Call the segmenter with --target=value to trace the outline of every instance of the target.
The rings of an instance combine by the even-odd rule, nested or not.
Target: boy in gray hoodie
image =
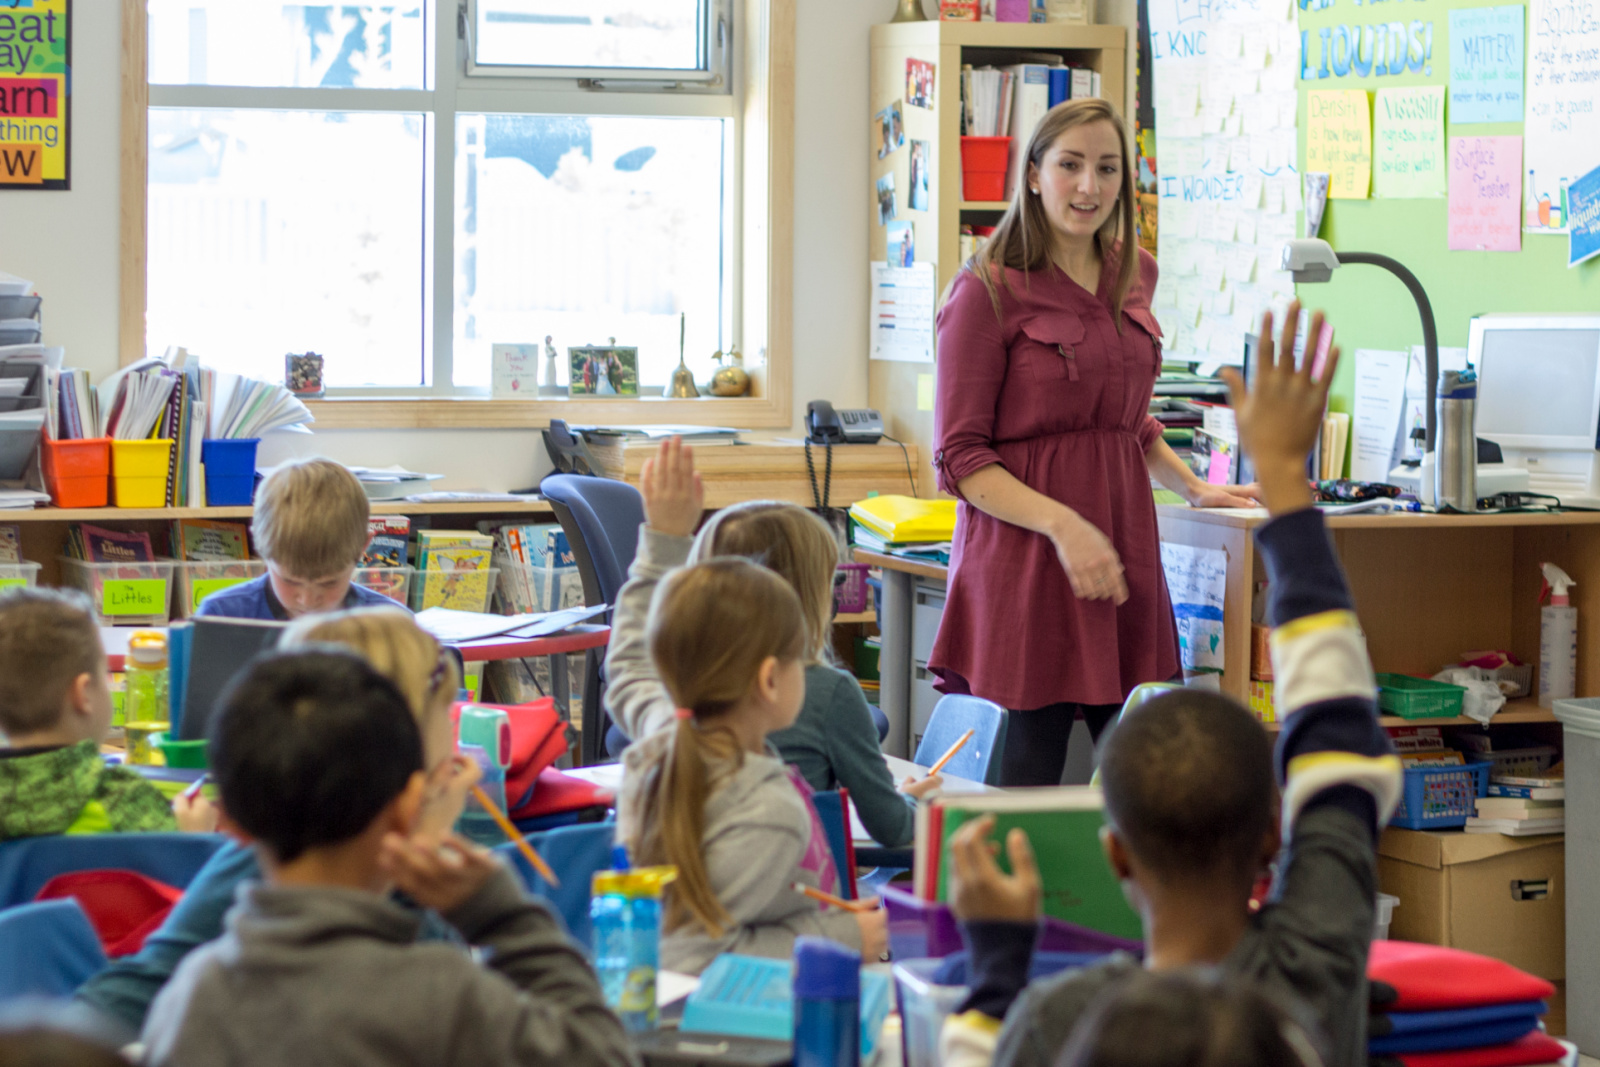
[[[242,885],[222,938],[190,954],[154,1003],[143,1032],[146,1063],[165,1065],[365,1065],[532,1064],[550,1067],[631,1067],[637,1062],[588,965],[544,906],[525,898],[509,872],[486,853],[456,838],[423,839],[411,833],[426,792],[421,736],[404,698],[392,683],[354,655],[312,650],[259,661],[225,693],[208,752],[225,811],[224,827],[254,844],[266,881]],[[444,943],[416,943],[418,917],[386,898],[395,887],[446,918],[485,958],[481,967],[466,953]]]

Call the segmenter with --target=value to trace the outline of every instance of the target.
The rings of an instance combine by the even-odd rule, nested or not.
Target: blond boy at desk
[[[104,652],[87,597],[76,591],[26,588],[0,593],[0,728],[9,747],[0,748],[0,840],[65,833],[207,831],[215,825],[215,810],[203,797],[179,798],[170,805],[162,793],[133,770],[107,764],[98,750],[110,728],[113,711]]]

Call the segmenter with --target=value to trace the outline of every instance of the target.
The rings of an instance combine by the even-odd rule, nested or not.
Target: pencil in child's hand
[[[211,780],[211,776],[209,772],[205,772],[197,780],[183,790],[181,795],[184,800],[193,800],[200,794],[202,790]]]
[[[939,773],[942,769],[964,746],[975,735],[975,729],[969,728],[939,759],[929,770],[927,778]]]
[[[500,828],[517,847],[539,875],[553,887],[559,888],[560,882],[553,871],[510,820],[494,803],[480,785],[474,783],[471,788],[474,797]]]
[[[791,888],[810,898],[845,911],[858,912],[876,911],[878,907],[876,900],[870,901],[861,900],[850,901],[800,882],[793,882]]]

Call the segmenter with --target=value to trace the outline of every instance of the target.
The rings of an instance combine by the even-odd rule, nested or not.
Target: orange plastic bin
[[[110,440],[106,438],[75,440],[58,440],[44,439],[42,443],[42,467],[46,488],[57,507],[68,508],[105,507],[108,501],[110,468]]]

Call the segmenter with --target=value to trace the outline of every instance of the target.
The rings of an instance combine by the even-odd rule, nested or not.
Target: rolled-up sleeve
[[[1153,416],[1148,416],[1139,431],[1139,444],[1141,452],[1147,453],[1162,436],[1164,429],[1159,420]]]
[[[966,270],[959,274],[937,319],[938,364],[934,420],[935,462],[940,490],[961,498],[959,483],[980,469],[1003,462],[992,446],[997,400],[1006,374],[1008,355],[1000,322],[982,281]]]

